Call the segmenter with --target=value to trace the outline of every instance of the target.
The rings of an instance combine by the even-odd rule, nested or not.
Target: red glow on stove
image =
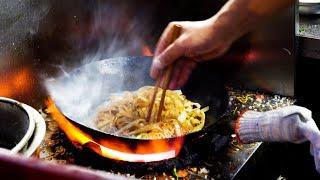
[[[258,57],[257,52],[251,50],[250,52],[249,50],[249,52],[245,54],[245,62],[248,63],[252,63],[258,60]]]
[[[107,139],[102,139],[96,138],[91,136],[72,124],[58,109],[55,105],[52,99],[48,98],[46,102],[47,110],[46,110],[57,123],[59,126],[65,133],[71,142],[78,147],[87,147],[102,156],[112,159],[133,162],[147,162],[158,161],[172,158],[176,157],[179,153],[182,147],[184,138],[179,137],[169,140],[164,139],[156,140],[142,141],[138,144],[132,144],[127,142]]]
[[[142,154],[131,152],[133,153],[127,152],[123,152],[119,150],[115,150],[108,147],[104,145],[99,145],[98,143],[94,142],[90,142],[84,145],[88,147],[97,153],[105,157],[113,159],[131,162],[148,162],[159,161],[176,157],[178,153],[174,150],[169,150],[165,152],[152,153]]]
[[[54,103],[51,99],[49,99],[45,102],[47,107],[46,111],[52,116],[52,117],[57,123],[60,128],[64,131],[69,139],[76,145],[83,145],[91,141],[92,139],[90,136],[83,132],[68,121],[65,117],[57,108]]]
[[[145,44],[142,48],[142,54],[145,56],[153,56],[153,55],[152,51],[150,47],[146,45]]]
[[[31,68],[25,67],[17,70],[13,70],[9,72],[6,72],[0,73],[1,78],[0,79],[0,96],[11,98],[16,98],[17,96],[21,96],[26,95],[31,91],[33,84],[33,76],[31,72]]]

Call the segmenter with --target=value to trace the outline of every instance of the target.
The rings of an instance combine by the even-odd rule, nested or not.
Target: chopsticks
[[[152,112],[155,101],[159,87],[162,86],[163,89],[159,106],[157,116],[156,122],[159,122],[161,119],[161,115],[164,108],[164,103],[166,94],[166,90],[168,89],[169,84],[171,80],[171,76],[174,68],[174,65],[172,64],[168,66],[168,67],[161,71],[157,79],[153,93],[152,98],[150,102],[149,108],[146,121],[149,122],[150,122],[152,114]],[[169,44],[172,44],[180,35],[182,27],[179,25],[174,25],[173,28],[172,32],[172,36],[171,40]]]

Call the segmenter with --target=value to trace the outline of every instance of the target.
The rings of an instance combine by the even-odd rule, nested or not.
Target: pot
[[[40,114],[34,109],[30,106],[9,98],[0,97],[0,148],[7,149],[13,154],[17,153],[21,153],[26,156],[31,156],[36,149],[40,144],[44,137],[46,128],[44,120]]]

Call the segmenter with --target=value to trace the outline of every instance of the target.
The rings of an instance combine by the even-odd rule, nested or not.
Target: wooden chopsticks
[[[161,119],[161,115],[164,108],[164,103],[166,94],[166,90],[167,90],[171,80],[171,76],[174,68],[174,65],[169,65],[168,67],[161,71],[157,79],[153,93],[152,98],[150,102],[149,108],[146,121],[148,122],[151,120],[152,112],[155,101],[159,87],[161,86],[163,89],[159,106],[157,116],[156,122],[159,122]],[[170,43],[171,45],[180,35],[182,27],[179,25],[174,25],[173,28],[172,33],[172,37]]]

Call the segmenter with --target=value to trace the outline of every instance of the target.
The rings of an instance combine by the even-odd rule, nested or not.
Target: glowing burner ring
[[[177,156],[177,154],[175,150],[170,150],[167,152],[154,153],[146,154],[139,154],[123,152],[116,150],[111,149],[107,147],[100,145],[94,142],[90,142],[85,145],[85,146],[91,149],[97,153],[105,157],[117,160],[132,162],[151,162],[164,160],[173,158]]]

